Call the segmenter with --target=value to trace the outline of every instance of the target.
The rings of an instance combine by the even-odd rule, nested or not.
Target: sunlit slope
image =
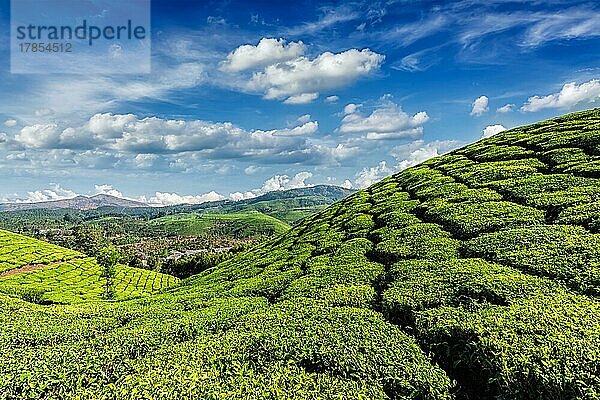
[[[454,381],[459,395],[477,398],[482,395],[507,398],[589,398],[600,395],[600,378],[597,373],[600,341],[600,307],[596,299],[600,292],[600,112],[596,110],[508,131],[400,173],[354,195],[306,221],[276,243],[229,262],[209,274],[191,279],[191,286],[219,285],[226,294],[234,296],[264,296],[274,303],[313,298],[330,307],[350,306],[374,310],[390,323],[412,336],[423,351],[433,353],[432,365],[439,364]]]
[[[0,231],[0,258],[4,267],[0,275],[0,292],[35,302],[44,303],[71,303],[102,299],[105,280],[102,276],[102,271],[94,259],[77,252],[24,236],[5,231]],[[148,294],[162,290],[177,283],[178,279],[171,276],[150,271],[119,265],[113,282],[117,299],[124,299]]]
[[[49,264],[57,262],[67,261],[84,257],[84,255],[80,253],[44,242],[33,239],[29,237],[16,234],[6,231],[0,229],[0,273],[19,268],[33,264]]]
[[[204,234],[221,235],[228,235],[238,237],[246,237],[256,235],[274,235],[282,233],[289,229],[289,225],[273,217],[257,212],[248,212],[246,213],[218,214],[198,214],[194,213],[186,214],[180,214],[158,218],[148,222],[151,227],[170,233],[176,233],[184,235],[200,235]]]
[[[0,398],[112,398],[127,399],[262,398],[467,399],[592,399],[600,397],[600,303],[600,204],[600,111],[593,110],[506,132],[401,172],[308,218],[281,237],[188,280],[166,293],[119,303],[96,302],[67,306],[41,306],[0,297],[0,349]]]

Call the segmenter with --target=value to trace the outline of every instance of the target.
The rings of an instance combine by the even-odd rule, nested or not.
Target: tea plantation
[[[310,217],[281,236],[157,294],[125,301],[96,301],[67,305],[40,305],[0,295],[0,398],[7,399],[462,399],[600,399],[600,110],[591,110],[508,131],[398,173]]]
[[[0,230],[0,262],[4,269],[0,271],[0,293],[7,294],[33,302],[45,304],[52,303],[66,304],[98,300],[102,298],[105,281],[102,277],[102,271],[94,259],[77,252],[63,248],[27,237]],[[141,269],[118,265],[114,280],[114,287],[117,299],[123,299],[150,294],[176,284],[179,280],[172,276]]]

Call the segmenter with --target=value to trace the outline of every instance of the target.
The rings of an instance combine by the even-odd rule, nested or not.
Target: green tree
[[[91,256],[95,256],[103,249],[110,244],[109,240],[107,239],[105,231],[100,226],[94,225],[78,225],[73,230],[74,242],[72,248]]]
[[[114,299],[116,296],[114,285],[114,279],[116,275],[117,264],[120,262],[121,256],[119,250],[112,246],[108,246],[99,250],[96,256],[97,262],[102,269],[101,277],[105,280],[105,286],[103,296],[106,299]]]

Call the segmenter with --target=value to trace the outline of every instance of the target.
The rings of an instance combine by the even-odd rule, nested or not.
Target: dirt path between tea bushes
[[[64,263],[68,261],[59,261],[45,264],[30,264],[17,268],[8,270],[0,273],[0,278],[2,278],[28,272],[34,271],[45,267],[56,266]]]

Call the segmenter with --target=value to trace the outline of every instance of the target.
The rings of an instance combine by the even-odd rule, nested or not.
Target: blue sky
[[[435,2],[399,1],[365,2],[297,2],[284,6],[269,2],[232,2],[152,1],[152,73],[137,75],[115,73],[12,75],[9,69],[10,2],[0,1],[0,201],[45,200],[83,194],[107,193],[164,204],[250,197],[269,191],[323,183],[359,188],[416,163],[505,129],[569,112],[597,107],[600,100],[600,7],[594,1],[479,1]]]

